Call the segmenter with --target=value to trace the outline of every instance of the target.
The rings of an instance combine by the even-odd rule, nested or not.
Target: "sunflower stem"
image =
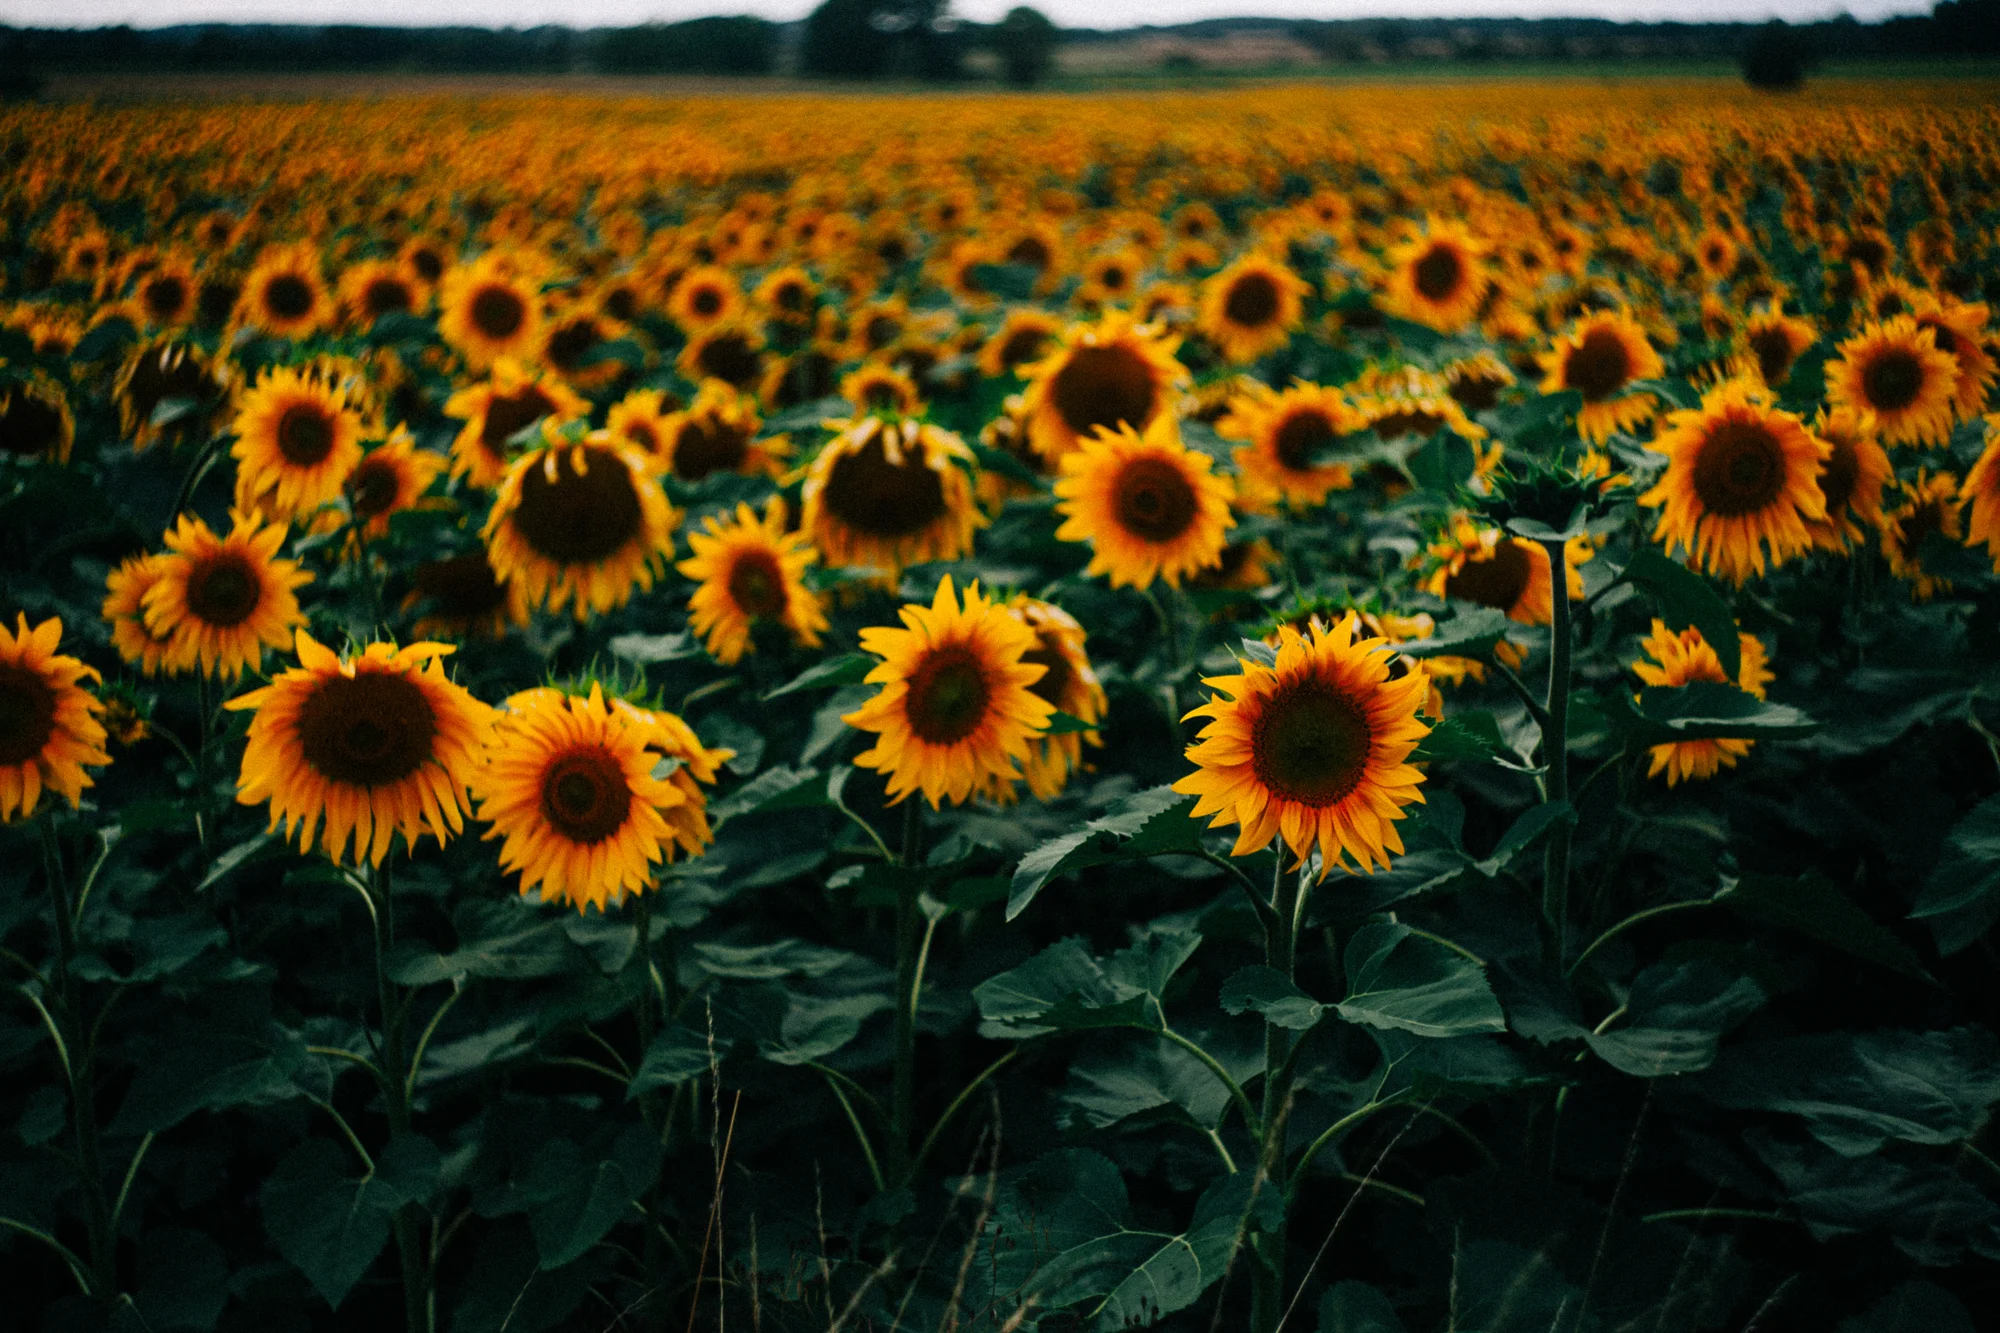
[[[382,1028],[382,1053],[386,1076],[385,1097],[392,1140],[412,1132],[411,1095],[414,1080],[407,1056],[405,1022],[408,1013],[386,971],[386,958],[393,944],[393,889],[391,872],[386,862],[372,866],[369,872],[369,896],[374,908],[375,973]],[[403,1277],[407,1333],[432,1333],[435,1307],[431,1287],[431,1267],[419,1216],[419,1205],[410,1202],[397,1210],[392,1221]]]
[[[1288,1197],[1287,1152],[1287,1112],[1293,1080],[1293,1037],[1290,1030],[1267,1020],[1265,1063],[1260,1121],[1262,1132],[1260,1171],[1265,1186],[1276,1191],[1280,1199]],[[1287,872],[1283,845],[1276,854],[1269,915],[1265,919],[1267,965],[1290,981],[1295,971],[1297,929],[1305,911],[1308,869],[1302,862],[1294,874]],[[1282,1319],[1287,1223],[1282,1209],[1276,1227],[1255,1236],[1252,1323],[1253,1333],[1274,1333]]]
[[[919,886],[907,874],[899,881],[895,924],[896,940],[896,1006],[894,1014],[894,1064],[891,1109],[891,1130],[888,1151],[891,1165],[890,1178],[900,1184],[907,1181],[914,1167],[913,1146],[914,1124],[914,1073],[916,1022],[918,1006],[920,931]],[[900,864],[906,869],[917,864],[921,834],[920,811],[913,799],[905,807]]]
[[[71,1126],[77,1149],[76,1163],[82,1188],[88,1245],[90,1295],[100,1301],[113,1301],[117,1290],[115,1239],[106,1195],[95,1103],[93,1043],[77,1012],[72,973],[77,950],[76,922],[63,865],[61,845],[51,815],[40,821],[45,867],[52,894],[58,951],[57,984],[58,1011],[68,1054],[65,1066]]]
[[[1548,720],[1543,737],[1546,801],[1569,801],[1567,730],[1571,680],[1572,614],[1568,596],[1565,542],[1557,540],[1542,543],[1550,561],[1552,596],[1551,656],[1546,711]],[[1543,903],[1549,961],[1560,969],[1565,955],[1572,820],[1559,818],[1552,825],[1546,846]]]

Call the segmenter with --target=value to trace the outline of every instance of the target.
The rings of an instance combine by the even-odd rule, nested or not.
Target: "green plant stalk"
[[[889,1178],[900,1184],[906,1181],[914,1168],[915,1098],[915,1041],[920,979],[921,916],[918,886],[907,881],[899,883],[895,918],[896,978],[894,1025],[894,1065],[890,1115]],[[920,826],[916,803],[912,799],[906,806],[900,861],[904,867],[915,865]]]
[[[1288,1197],[1286,1108],[1293,1081],[1293,1037],[1291,1031],[1267,1020],[1265,1063],[1260,1121],[1262,1188],[1274,1189],[1282,1201]],[[1304,866],[1297,875],[1285,872],[1285,847],[1279,845],[1274,870],[1270,916],[1266,918],[1266,964],[1290,981],[1295,972],[1297,927],[1306,902],[1303,888]],[[1275,1333],[1283,1317],[1288,1209],[1281,1209],[1277,1229],[1260,1233],[1253,1239],[1257,1260],[1253,1266],[1252,1323],[1253,1333]]]
[[[386,973],[386,956],[393,943],[393,908],[391,875],[386,863],[371,868],[369,894],[373,911],[376,980],[383,1033],[384,1090],[392,1138],[412,1132],[411,1093],[414,1080],[407,1056],[405,1024],[406,1011]],[[434,1326],[435,1303],[431,1287],[431,1267],[416,1203],[402,1205],[393,1216],[393,1228],[403,1275],[407,1333],[430,1333]]]
[[[112,1229],[110,1206],[105,1196],[101,1146],[95,1108],[93,1043],[76,1010],[72,973],[78,943],[59,842],[50,818],[41,822],[46,870],[52,893],[58,952],[57,984],[60,1015],[70,1056],[64,1067],[68,1076],[69,1108],[85,1211],[91,1296],[101,1301],[110,1302],[117,1294],[115,1236]]]
[[[1548,719],[1543,738],[1546,801],[1552,802],[1569,800],[1567,729],[1572,668],[1572,614],[1568,599],[1565,544],[1559,540],[1542,543],[1551,563],[1552,611],[1550,670],[1545,710]],[[1569,868],[1572,822],[1558,819],[1550,829],[1546,847],[1542,910],[1547,933],[1546,945],[1551,965],[1560,968],[1566,951]]]
[[[635,939],[634,963],[638,970],[639,992],[635,1017],[639,1041],[638,1068],[650,1050],[658,1022],[663,1024],[670,1015],[654,1012],[662,999],[656,986],[650,928],[654,885],[637,893],[632,904]],[[658,1226],[646,1226],[642,1260],[647,1295],[666,1290],[667,1251]],[[639,1095],[640,1111],[647,1126],[662,1134],[663,1147],[667,1128],[661,1125],[659,1095],[651,1091]],[[642,1327],[665,1328],[665,1302],[648,1301],[639,1311]],[[650,1216],[660,1188],[658,1176],[641,1202]]]

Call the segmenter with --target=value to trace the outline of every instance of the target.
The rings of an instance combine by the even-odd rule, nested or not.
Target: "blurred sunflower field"
[[[1970,1333],[2000,1310],[2000,954],[2000,416],[1988,415],[2000,351],[2000,102],[1983,83],[1833,83],[1777,100],[1710,82],[1262,88],[1154,97],[360,100],[265,106],[10,107],[0,113],[0,901],[1,1329],[1105,1330]]]

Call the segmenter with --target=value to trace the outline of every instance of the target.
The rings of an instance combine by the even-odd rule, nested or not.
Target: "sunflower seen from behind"
[[[1142,436],[1128,425],[1102,432],[1061,458],[1061,475],[1054,485],[1058,512],[1066,519],[1056,532],[1058,539],[1091,543],[1092,557],[1085,574],[1106,576],[1113,588],[1128,585],[1144,590],[1158,578],[1177,588],[1185,577],[1218,564],[1234,518],[1229,511],[1236,492],[1230,478],[1214,473],[1210,456],[1187,448],[1171,419],[1161,419]]]
[[[1737,680],[1730,682],[1715,651],[1695,626],[1676,632],[1656,618],[1642,645],[1651,660],[1634,661],[1631,668],[1647,687],[1680,687],[1699,682],[1732,684],[1761,700],[1765,697],[1765,687],[1773,677],[1762,642],[1754,636],[1739,631],[1740,660]],[[1751,739],[1717,738],[1668,743],[1649,747],[1649,778],[1664,774],[1670,788],[1682,781],[1708,779],[1725,767],[1734,767],[1755,745]]]
[[[911,565],[959,558],[972,550],[975,532],[988,521],[975,504],[971,474],[976,468],[975,457],[959,436],[919,419],[867,416],[827,423],[838,432],[822,447],[805,472],[800,525],[831,568],[874,568],[890,576]]]
[[[104,748],[107,735],[100,718],[104,707],[82,682],[98,679],[98,673],[77,658],[57,653],[64,625],[54,616],[31,628],[25,614],[19,614],[13,630],[0,623],[0,825],[33,816],[45,791],[59,794],[75,809],[83,789],[95,784],[85,769],[111,762]]]
[[[1614,431],[1629,431],[1651,418],[1656,406],[1652,393],[1630,388],[1637,381],[1656,379],[1664,374],[1664,364],[1639,323],[1624,311],[1602,311],[1582,316],[1541,360],[1544,376],[1540,388],[1546,394],[1575,390],[1584,400],[1576,420],[1580,436],[1594,444],[1603,444]]]
[[[363,455],[361,440],[367,428],[348,383],[332,367],[275,367],[262,372],[253,385],[243,392],[230,430],[236,438],[231,451],[237,462],[238,504],[253,505],[275,520],[300,523],[340,497],[345,481]]]
[[[296,562],[278,557],[288,532],[285,523],[266,523],[259,514],[237,511],[228,532],[219,535],[198,518],[184,514],[163,538],[167,551],[157,577],[144,592],[141,603],[144,629],[150,636],[168,641],[163,666],[171,673],[198,671],[204,675],[234,681],[246,670],[260,669],[265,649],[286,647],[295,628],[306,623],[295,592],[314,578]]]
[[[577,441],[545,430],[545,444],[513,462],[499,487],[482,533],[496,579],[518,587],[530,605],[558,611],[569,605],[577,621],[624,605],[635,591],[652,587],[657,567],[671,549],[671,532],[679,517],[667,501],[645,455],[600,431]]]
[[[1397,668],[1395,652],[1383,638],[1355,638],[1358,622],[1351,613],[1329,629],[1323,622],[1310,623],[1305,634],[1287,624],[1278,628],[1279,645],[1268,660],[1239,660],[1240,673],[1203,679],[1215,693],[1185,716],[1210,719],[1186,754],[1197,770],[1174,783],[1174,790],[1199,797],[1190,817],[1210,819],[1210,827],[1240,826],[1231,855],[1251,855],[1279,836],[1301,864],[1318,849],[1322,877],[1336,866],[1370,872],[1404,851],[1395,823],[1412,802],[1422,802],[1423,773],[1407,761],[1430,728],[1418,715],[1431,686],[1424,672]]]
[[[941,579],[931,605],[906,604],[899,613],[903,628],[873,626],[860,631],[861,649],[884,659],[864,679],[880,691],[842,721],[859,730],[876,733],[875,744],[855,758],[854,765],[884,773],[891,805],[919,792],[936,808],[947,800],[955,804],[1020,777],[1033,740],[1046,728],[1055,708],[1031,689],[1048,669],[1026,658],[1040,643],[1024,620],[982,594],[974,582],[960,599],[949,574]]]
[[[1284,345],[1299,326],[1303,315],[1303,298],[1312,288],[1288,267],[1268,257],[1253,253],[1240,258],[1202,284],[1196,327],[1232,365],[1247,365],[1266,353]]]
[[[1504,612],[1510,620],[1526,625],[1551,624],[1554,609],[1551,564],[1547,551],[1540,543],[1511,535],[1498,528],[1480,526],[1467,515],[1459,514],[1430,546],[1427,554],[1434,565],[1423,585],[1424,591],[1443,599],[1464,601]],[[1570,600],[1582,599],[1584,586],[1579,566],[1589,561],[1595,551],[1587,537],[1565,543],[1565,586]],[[1503,641],[1495,650],[1504,659],[1518,650]]]
[[[1099,323],[1073,325],[1065,332],[1058,347],[1034,363],[1016,368],[1029,381],[1023,399],[1030,444],[1048,459],[1059,459],[1098,431],[1126,425],[1142,433],[1175,414],[1176,401],[1189,382],[1189,372],[1173,357],[1180,340],[1162,336],[1152,326],[1136,324],[1123,312],[1111,312]]]
[[[738,503],[733,522],[711,514],[701,530],[687,534],[692,556],[675,566],[682,575],[699,584],[689,598],[690,628],[704,639],[707,652],[723,665],[733,665],[753,649],[751,629],[758,621],[781,626],[799,647],[817,647],[828,624],[818,596],[802,581],[805,570],[819,558],[803,533],[785,531],[783,500],[773,496],[760,520],[747,504]]]
[[[686,484],[695,484],[716,473],[776,476],[791,448],[788,437],[781,435],[760,440],[756,437],[762,424],[755,398],[722,380],[704,380],[691,404],[660,419],[657,454],[661,470]],[[626,424],[629,435],[633,421],[627,417]]]
[[[298,665],[280,672],[269,685],[227,702],[230,710],[253,711],[238,782],[239,804],[269,804],[269,828],[308,853],[316,846],[335,862],[346,862],[351,839],[354,862],[381,865],[397,832],[411,850],[426,831],[441,844],[461,831],[470,806],[467,790],[492,728],[493,711],[446,676],[441,661],[453,648],[425,641],[403,647],[377,642],[343,658],[300,629],[295,637]]]
[[[1849,409],[1862,417],[1885,445],[1943,446],[1948,442],[1953,424],[1959,369],[1958,360],[1938,347],[1935,328],[1921,326],[1906,314],[1868,327],[1838,345],[1837,357],[1825,366],[1826,396],[1829,407]]]

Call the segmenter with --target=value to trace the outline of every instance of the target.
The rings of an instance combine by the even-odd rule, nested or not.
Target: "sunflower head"
[[[1647,686],[1677,687],[1701,681],[1734,685],[1762,700],[1772,675],[1763,643],[1754,636],[1739,631],[1740,655],[1738,678],[1732,683],[1723,669],[1718,655],[1695,626],[1676,632],[1657,618],[1642,645],[1651,659],[1632,663],[1632,669]],[[1649,777],[1665,774],[1669,787],[1683,781],[1712,778],[1723,767],[1733,767],[1756,743],[1749,739],[1718,738],[1669,743],[1651,747]]]
[[[1580,318],[1541,361],[1545,374],[1541,386],[1543,393],[1578,392],[1584,403],[1578,414],[1578,431],[1591,443],[1602,444],[1614,430],[1630,430],[1651,417],[1656,403],[1652,394],[1629,388],[1637,381],[1656,379],[1664,373],[1664,365],[1639,323],[1624,311],[1600,311]]]
[[[244,284],[237,308],[237,316],[247,325],[278,337],[301,338],[322,326],[334,312],[334,303],[322,280],[319,257],[310,245],[283,245],[268,247],[260,256]]]
[[[1030,381],[1024,398],[1033,446],[1050,459],[1058,458],[1098,431],[1126,426],[1143,433],[1163,418],[1172,419],[1176,399],[1189,381],[1188,372],[1173,358],[1179,339],[1162,337],[1150,326],[1138,325],[1122,312],[1111,312],[1097,325],[1073,325],[1064,335],[1060,347],[1039,361],[1017,370]]]
[[[842,378],[838,391],[853,407],[856,413],[896,417],[920,415],[924,408],[921,392],[908,374],[879,361],[870,361]]]
[[[1967,474],[1961,489],[1961,499],[1968,509],[1966,541],[1969,545],[1985,544],[2000,570],[2000,412],[1986,417],[1986,442],[1983,452]]]
[[[38,371],[27,379],[0,386],[0,454],[19,459],[36,459],[55,464],[68,462],[75,436],[74,416],[62,385]]]
[[[1889,457],[1856,413],[1846,408],[1822,409],[1811,426],[1811,432],[1828,446],[1817,481],[1825,504],[1825,520],[1810,524],[1815,546],[1841,552],[1864,535],[1861,525],[1880,526],[1883,490],[1894,474]]]
[[[974,503],[971,473],[977,468],[974,456],[958,436],[918,419],[887,419],[873,415],[829,423],[839,432],[823,446],[805,473],[801,525],[832,568],[871,567],[892,575],[908,565],[959,558],[971,549],[974,532],[987,522]]]
[[[1868,327],[1839,345],[1837,358],[1825,366],[1828,405],[1844,407],[1864,417],[1885,445],[1941,446],[1949,442],[1960,366],[1955,358],[1937,347],[1935,327],[1921,326],[1907,315]]]
[[[1799,358],[1818,339],[1818,330],[1810,320],[1785,314],[1778,308],[1767,308],[1752,315],[1743,328],[1741,338],[1743,349],[1741,360],[1768,387],[1774,390],[1782,388]]]
[[[1323,457],[1338,440],[1365,428],[1365,420],[1339,390],[1300,381],[1278,393],[1253,380],[1228,400],[1226,412],[1217,423],[1217,432],[1225,438],[1246,441],[1232,452],[1245,502],[1254,505],[1283,504],[1301,509],[1321,505],[1332,490],[1346,490],[1354,484],[1349,463]]]
[[[658,389],[636,389],[609,407],[605,427],[607,433],[634,446],[657,461],[664,458],[670,414],[684,406],[679,397]]]
[[[0,622],[0,825],[33,816],[45,790],[63,796],[73,808],[79,804],[82,790],[94,783],[84,768],[111,762],[103,749],[108,734],[100,720],[104,707],[82,684],[99,678],[95,671],[76,658],[57,653],[63,629],[61,620],[53,617],[31,628],[24,613],[11,631]]]
[[[1913,477],[1898,482],[1890,500],[1886,500],[1881,529],[1882,550],[1894,575],[1909,582],[1913,601],[1925,601],[1952,588],[1950,581],[1924,568],[1922,548],[1933,535],[1955,543],[1964,539],[1958,480],[1951,472],[1919,469]]]
[[[497,362],[488,381],[458,390],[445,404],[445,414],[465,422],[452,443],[452,476],[463,476],[473,485],[487,489],[499,484],[531,428],[541,421],[565,422],[586,416],[589,404],[559,380],[511,359]]]
[[[149,637],[167,642],[161,663],[169,672],[197,671],[234,681],[247,669],[258,669],[266,648],[281,648],[289,641],[294,627],[305,623],[295,591],[313,578],[294,561],[277,558],[288,531],[283,523],[266,524],[261,515],[238,511],[229,532],[218,535],[198,518],[184,514],[164,537],[167,553],[139,600],[144,630]]]
[[[804,572],[818,557],[803,533],[785,531],[783,500],[774,496],[760,521],[747,504],[738,503],[733,523],[710,515],[702,530],[688,533],[692,557],[675,566],[681,574],[699,584],[688,602],[693,631],[705,637],[708,651],[723,665],[732,665],[752,649],[751,630],[759,621],[782,626],[801,647],[816,647],[828,623],[818,597],[803,581]]]
[[[1389,251],[1390,277],[1382,302],[1387,312],[1448,334],[1457,332],[1475,319],[1490,282],[1484,259],[1490,248],[1461,225],[1432,218],[1422,232]]]
[[[1209,456],[1187,448],[1170,418],[1162,418],[1142,435],[1128,426],[1104,430],[1061,458],[1062,473],[1054,488],[1065,523],[1056,531],[1058,539],[1091,542],[1094,555],[1085,573],[1107,575],[1113,586],[1149,587],[1157,577],[1177,588],[1184,577],[1217,564],[1234,518],[1229,513],[1235,490],[1229,478],[1214,474]]]
[[[1283,264],[1262,255],[1250,254],[1237,260],[1203,284],[1196,327],[1232,364],[1243,365],[1284,344],[1301,322],[1304,296],[1311,287]]]
[[[753,397],[720,380],[704,381],[692,405],[668,415],[660,422],[657,455],[662,470],[684,483],[693,484],[715,474],[776,475],[791,447],[786,436],[756,439],[762,423]]]
[[[695,381],[720,380],[741,391],[755,389],[765,373],[764,337],[749,324],[741,321],[730,321],[708,326],[692,336],[677,360],[677,367],[683,376]]]
[[[297,523],[339,498],[346,480],[362,457],[361,440],[367,429],[358,406],[353,382],[327,363],[302,368],[274,367],[261,373],[254,385],[243,391],[232,427],[240,497],[275,519]]]
[[[668,504],[646,456],[599,431],[580,440],[545,433],[544,445],[515,461],[502,480],[483,532],[495,578],[518,587],[530,604],[556,610],[572,604],[577,620],[624,605],[636,590],[652,587],[657,565],[670,550],[672,529],[679,516]]]

